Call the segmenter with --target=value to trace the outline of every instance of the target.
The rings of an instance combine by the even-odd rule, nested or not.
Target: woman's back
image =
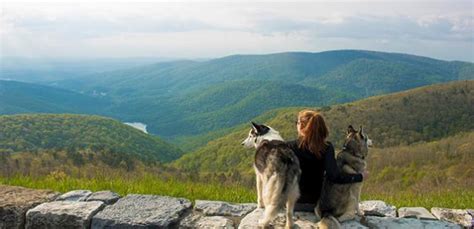
[[[287,142],[289,146],[295,153],[300,163],[301,173],[301,177],[299,182],[300,192],[300,197],[298,203],[315,205],[320,198],[323,181],[325,178],[334,183],[344,184],[357,182],[361,182],[363,178],[361,174],[349,174],[345,173],[339,168],[337,166],[335,155],[334,148],[331,142],[326,142],[324,147],[320,153],[320,157],[306,149],[299,147],[298,140]]]
[[[310,110],[303,110],[298,113],[298,117],[296,124],[298,135],[298,139],[287,143],[299,159],[301,171],[301,177],[299,182],[300,194],[299,200],[297,201],[299,205],[305,204],[309,206],[303,207],[306,210],[316,205],[320,197],[324,178],[330,182],[342,184],[362,181],[362,174],[350,174],[342,173],[336,163],[334,148],[332,144],[326,140],[329,135],[329,131],[324,119],[320,113]]]
[[[298,148],[298,140],[294,140],[289,142],[288,143],[289,147],[294,151],[300,162],[300,167],[302,171],[301,177],[299,182],[300,188],[300,197],[298,203],[316,204],[319,199],[320,194],[323,181],[325,168],[324,163],[324,158],[327,151],[333,151],[333,146],[329,141],[323,153],[322,151],[320,159],[316,155],[305,149]]]

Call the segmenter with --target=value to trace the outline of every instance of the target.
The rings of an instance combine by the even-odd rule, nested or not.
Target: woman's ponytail
[[[321,152],[325,149],[326,145],[326,139],[329,134],[328,129],[324,120],[323,116],[319,113],[315,111],[309,110],[304,110],[299,113],[298,118],[301,126],[300,128],[304,135],[299,136],[299,147],[304,148],[308,150],[314,154],[319,158],[321,157]]]

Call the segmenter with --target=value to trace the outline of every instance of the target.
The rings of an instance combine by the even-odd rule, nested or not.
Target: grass
[[[460,209],[472,209],[474,206],[474,190],[467,190],[457,189],[452,191],[445,191],[445,190],[437,192],[432,191],[424,193],[403,192],[397,192],[396,194],[382,193],[363,193],[361,198],[364,200],[382,200],[389,204],[396,206],[397,208],[404,207],[423,207],[429,210],[433,207],[438,207]]]
[[[129,194],[146,194],[163,195],[177,197],[186,198],[194,202],[196,200],[216,200],[239,203],[256,202],[256,193],[254,189],[250,189],[237,184],[224,186],[216,183],[198,183],[190,181],[185,182],[181,181],[171,180],[166,181],[149,175],[132,179],[98,178],[91,179],[54,176],[49,176],[33,178],[26,176],[16,176],[8,178],[0,177],[0,184],[21,186],[30,188],[43,189],[51,189],[60,192],[65,192],[78,189],[86,189],[94,191],[105,190],[111,190],[120,194],[123,196]],[[429,209],[433,207],[439,207],[465,209],[474,207],[474,190],[455,189],[451,191],[446,191],[419,193],[414,193],[406,191],[396,192],[395,194],[387,193],[363,193],[362,200],[382,200],[389,204],[399,207],[411,207],[420,206]]]
[[[213,183],[196,183],[191,181],[185,182],[173,180],[164,181],[152,176],[146,176],[128,180],[120,179],[96,178],[91,179],[79,178],[74,178],[68,177],[64,179],[55,179],[50,176],[33,178],[26,176],[15,176],[10,178],[0,177],[0,184],[20,186],[38,189],[49,189],[63,193],[69,191],[79,189],[85,189],[93,191],[107,190],[111,190],[118,193],[123,196],[130,194],[148,194],[161,195],[186,198],[194,202],[196,200],[217,200],[240,203],[249,202],[256,202],[256,196],[253,190],[235,185],[227,186],[223,186]]]

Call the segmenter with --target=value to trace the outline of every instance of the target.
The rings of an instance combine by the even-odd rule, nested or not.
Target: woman
[[[296,154],[300,162],[302,172],[299,184],[301,194],[294,211],[313,211],[320,197],[324,176],[332,182],[342,184],[360,182],[363,180],[363,174],[350,174],[344,173],[337,168],[334,149],[331,143],[326,140],[328,136],[328,129],[324,120],[320,113],[310,110],[302,110],[298,115],[297,125],[298,139],[288,142],[288,144]]]

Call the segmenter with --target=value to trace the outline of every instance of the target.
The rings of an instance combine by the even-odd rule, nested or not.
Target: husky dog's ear
[[[363,127],[364,126],[360,125],[360,128],[358,132],[361,137],[364,138],[365,138],[365,136],[363,131]]]
[[[254,132],[258,132],[259,125],[252,121],[251,120],[252,128],[256,131]]]
[[[253,129],[254,129],[258,136],[259,135],[263,135],[267,133],[270,129],[270,128],[264,125],[260,125],[253,122],[251,122],[252,124]]]
[[[252,125],[253,130],[254,128],[255,133],[260,133],[262,131],[263,127],[263,125],[260,125],[252,121],[251,123]]]
[[[353,127],[352,125],[349,125],[347,129],[347,134],[356,133],[357,132]]]
[[[270,128],[269,127],[265,125],[261,125],[261,129],[262,128],[259,132],[262,136],[263,135],[269,132],[270,130]]]

